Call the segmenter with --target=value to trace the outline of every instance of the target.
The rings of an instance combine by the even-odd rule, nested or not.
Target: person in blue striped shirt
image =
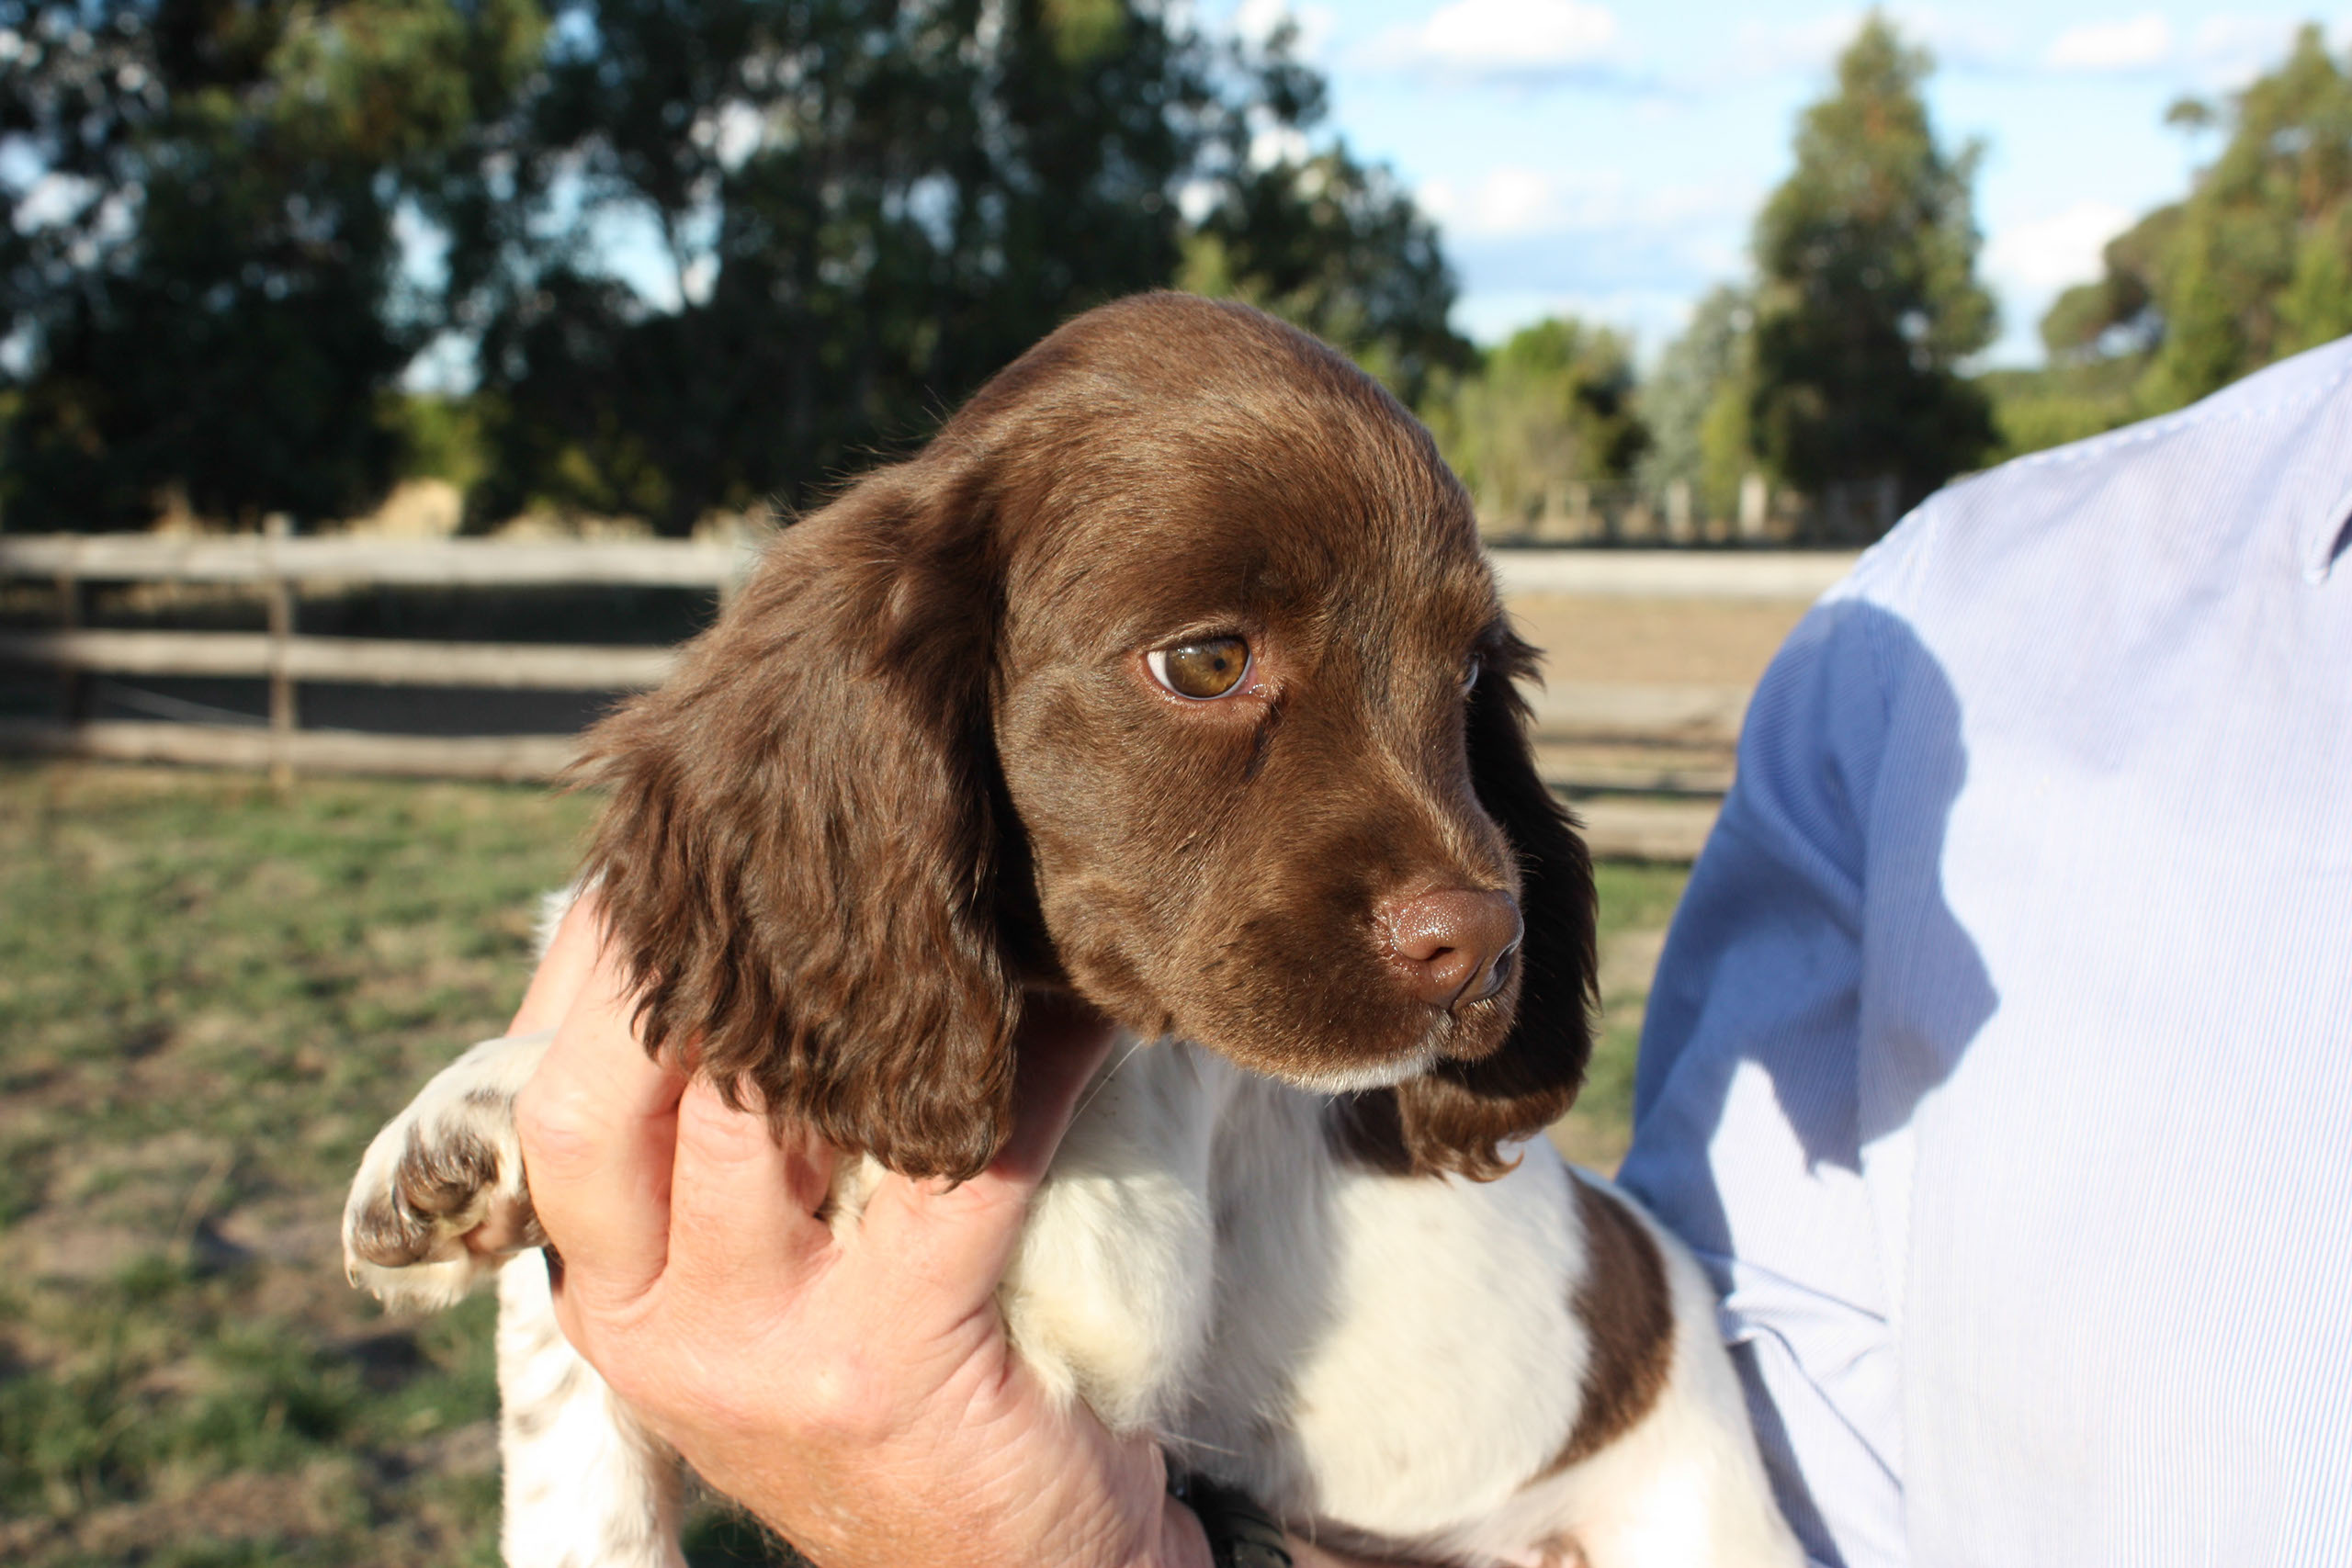
[[[2254,1565],[2352,1562],[2352,339],[2287,360],[2180,413],[2013,463],[1931,497],[1806,616],[1763,679],[1747,716],[1735,785],[1674,922],[1647,1012],[1625,1182],[1698,1249],[1712,1270],[1785,1506],[1822,1564]]]

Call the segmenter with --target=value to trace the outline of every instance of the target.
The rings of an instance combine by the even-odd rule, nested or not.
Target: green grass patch
[[[373,1131],[464,1044],[499,1030],[521,994],[537,896],[567,876],[594,803],[499,785],[304,780],[280,794],[254,777],[140,769],[0,764],[0,1561],[28,1568],[288,1568],[292,1565],[494,1563],[497,1513],[491,1302],[426,1320],[389,1319],[340,1279],[337,1219],[350,1173]],[[1606,1165],[1622,1145],[1645,969],[1639,986],[1613,987],[1589,1089],[1569,1128]],[[1606,864],[1600,870],[1603,944],[1614,953],[1663,927],[1684,880],[1679,868]],[[773,1544],[741,1515],[707,1505],[689,1522],[690,1556],[698,1565],[775,1561]]]
[[[340,1280],[336,1227],[342,1193],[367,1138],[453,1050],[502,1026],[526,976],[535,895],[566,876],[593,803],[503,786],[303,781],[283,795],[247,776],[60,765],[0,767],[0,1561],[39,1568],[80,1564],[409,1564],[495,1562],[494,1386],[487,1300],[431,1321],[390,1321]]]
[[[1604,863],[1595,867],[1599,896],[1602,1008],[1586,1083],[1574,1108],[1555,1131],[1555,1137],[1570,1157],[1604,1171],[1613,1171],[1629,1144],[1635,1066],[1652,962],[1689,876],[1687,867],[1643,863]]]

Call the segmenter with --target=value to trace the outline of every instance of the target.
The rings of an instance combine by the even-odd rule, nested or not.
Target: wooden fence
[[[1812,495],[1772,487],[1760,472],[1745,475],[1727,508],[1711,508],[1689,479],[1675,479],[1657,489],[1564,482],[1510,498],[1480,497],[1480,530],[1492,546],[1687,547],[1706,544],[1733,544],[1754,547],[1845,546],[1875,540],[1894,526],[1903,509],[1905,490],[1896,476],[1832,482]]]
[[[297,591],[393,585],[456,589],[623,585],[731,592],[755,559],[755,543],[416,541],[288,536],[280,529],[256,537],[0,536],[0,580],[47,581],[56,592],[55,628],[0,633],[0,664],[54,671],[64,689],[61,719],[0,719],[0,750],[105,759],[266,769],[282,779],[302,771],[527,780],[553,777],[571,757],[576,739],[567,735],[413,736],[301,727],[301,682],[561,691],[630,691],[659,683],[675,656],[665,647],[460,642],[302,636],[296,627]],[[1536,694],[1540,759],[1553,785],[1578,798],[1599,853],[1679,860],[1695,853],[1730,776],[1729,753],[1748,694],[1744,687],[1559,682]],[[1497,550],[1495,559],[1505,592],[1704,599],[1810,600],[1845,571],[1851,558],[1798,553]],[[245,584],[266,603],[268,630],[260,633],[121,630],[84,626],[87,586],[99,581]],[[92,718],[89,679],[94,676],[256,678],[269,683],[266,722],[208,724]]]

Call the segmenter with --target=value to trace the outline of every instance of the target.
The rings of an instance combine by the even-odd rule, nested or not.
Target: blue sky
[[[1360,154],[1391,164],[1440,226],[1463,287],[1456,324],[1485,342],[1547,314],[1572,312],[1629,329],[1645,358],[1669,338],[1707,286],[1742,275],[1751,216],[1788,167],[1794,115],[1828,86],[1833,59],[1860,22],[1862,8],[1675,0],[1202,0],[1204,20],[1259,34],[1287,10],[1299,21],[1306,56],[1330,79],[1333,129]],[[2001,300],[2003,337],[1985,357],[1996,364],[2038,363],[2037,318],[2059,288],[2097,275],[2098,246],[2148,207],[2177,197],[2215,143],[2163,125],[2164,110],[2180,96],[2222,94],[2283,58],[2299,21],[2321,21],[2339,53],[2352,42],[2352,5],[2328,0],[2316,10],[2231,10],[2188,5],[2135,6],[2072,0],[1975,0],[1974,4],[1888,7],[1899,28],[1939,61],[1928,89],[1932,119],[1948,148],[1979,138],[1986,148],[1976,187],[1984,275]]]

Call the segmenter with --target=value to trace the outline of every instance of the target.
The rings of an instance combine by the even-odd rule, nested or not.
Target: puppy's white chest
[[[1114,1430],[1165,1431],[1182,1404],[1213,1325],[1216,1248],[1211,1193],[1215,1133],[1233,1077],[1216,1058],[1181,1044],[1146,1044],[1122,1037],[1103,1074],[1089,1088],[1039,1193],[999,1293],[1010,1334],[1027,1361],[1059,1396],[1083,1398]]]
[[[1580,1261],[1569,1229],[1566,1171],[1544,1147],[1497,1183],[1382,1177],[1337,1161],[1326,1134],[1324,1100],[1243,1074],[1195,1046],[1123,1043],[1057,1156],[1002,1292],[1009,1327],[1023,1355],[1060,1393],[1083,1398],[1116,1429],[1152,1431],[1182,1463],[1238,1485],[1290,1517],[1340,1518],[1405,1541],[1498,1509],[1509,1493],[1541,1468],[1575,1421],[1585,1345],[1566,1304]]]

